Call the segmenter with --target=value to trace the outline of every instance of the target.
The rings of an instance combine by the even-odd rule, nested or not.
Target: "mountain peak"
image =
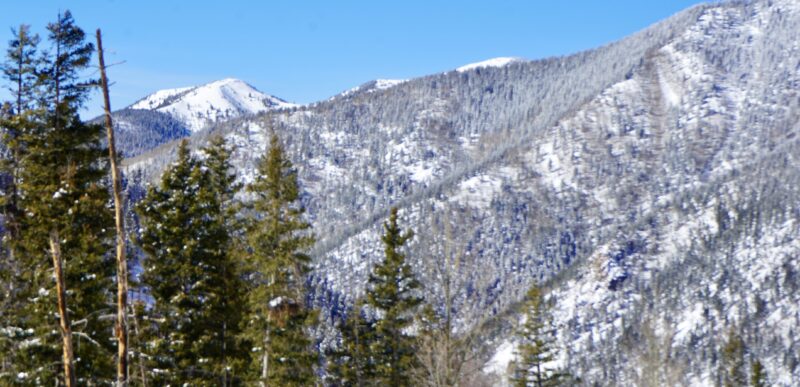
[[[247,83],[237,78],[226,78],[198,86],[160,90],[144,98],[129,106],[130,109],[149,110],[165,113],[185,123],[192,132],[196,132],[211,124],[244,115],[253,114],[269,110],[285,108],[296,106],[279,98],[263,93]]]

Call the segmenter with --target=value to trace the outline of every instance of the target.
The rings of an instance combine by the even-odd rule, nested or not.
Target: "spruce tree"
[[[217,350],[217,363],[212,366],[215,374],[219,375],[219,385],[224,386],[233,385],[241,382],[249,355],[247,345],[242,339],[246,306],[245,292],[246,285],[242,278],[242,268],[238,261],[240,254],[242,225],[238,218],[237,213],[240,207],[236,201],[235,197],[242,187],[241,183],[236,182],[236,175],[230,160],[232,151],[227,145],[223,137],[219,136],[212,139],[207,147],[202,150],[205,155],[203,165],[209,174],[206,188],[212,191],[220,208],[216,215],[218,224],[223,226],[228,234],[223,245],[219,246],[225,256],[214,281],[221,296],[213,307],[211,315]]]
[[[330,382],[338,386],[365,386],[372,385],[376,379],[375,364],[370,352],[370,345],[374,340],[374,334],[373,321],[367,318],[363,312],[361,301],[357,301],[355,306],[347,318],[339,325],[340,341],[339,346],[328,352],[329,365],[328,369]]]
[[[2,133],[2,150],[0,164],[0,207],[2,214],[3,241],[0,251],[0,329],[3,333],[0,337],[0,381],[15,374],[14,356],[19,338],[24,335],[19,326],[20,318],[26,317],[19,314],[25,302],[25,295],[29,284],[22,280],[23,265],[14,247],[14,243],[19,237],[19,221],[21,214],[19,203],[20,163],[24,149],[21,139],[22,134],[32,125],[33,110],[31,103],[34,99],[35,88],[37,83],[36,70],[37,47],[39,40],[38,35],[30,34],[30,26],[22,25],[17,29],[12,31],[14,37],[9,43],[3,68],[3,75],[8,84],[8,90],[13,97],[12,101],[3,103],[0,109],[0,129]]]
[[[66,12],[48,26],[48,38],[53,47],[53,55],[46,54],[37,61],[37,97],[38,109],[23,112],[26,123],[18,138],[24,155],[19,162],[18,204],[21,215],[18,220],[18,236],[8,243],[26,268],[20,279],[26,286],[26,303],[20,312],[19,326],[23,330],[15,357],[15,364],[25,383],[44,383],[101,384],[113,380],[113,355],[111,322],[101,317],[110,312],[113,268],[109,260],[110,234],[113,224],[108,206],[108,191],[104,172],[106,151],[101,145],[102,127],[82,123],[77,114],[89,90],[85,86],[93,83],[83,81],[80,74],[86,68],[94,47],[84,41],[83,31],[75,25],[70,13]],[[68,340],[72,345],[72,356],[68,356]],[[70,367],[69,358],[80,359]]]
[[[744,386],[747,384],[746,371],[746,366],[744,360],[745,347],[741,336],[732,328],[728,334],[727,340],[722,350],[720,375],[722,380],[722,384],[727,387],[740,386]]]
[[[37,67],[39,60],[37,48],[40,41],[39,35],[31,33],[29,25],[22,24],[16,29],[11,30],[15,38],[9,41],[6,58],[3,68],[4,77],[8,82],[8,90],[13,98],[12,105],[14,113],[18,115],[24,112],[35,109],[36,94],[39,78]]]
[[[525,321],[518,333],[521,343],[517,350],[517,360],[513,365],[514,369],[512,379],[515,386],[524,387],[529,386],[542,387],[559,385],[565,378],[565,374],[547,364],[555,360],[556,352],[552,331],[550,328],[549,307],[545,302],[539,288],[535,286],[527,292],[524,308]]]
[[[309,332],[316,319],[316,314],[305,305],[305,280],[309,271],[310,257],[304,253],[315,242],[309,231],[310,225],[302,219],[304,211],[299,202],[299,189],[296,174],[277,136],[273,132],[267,155],[259,161],[255,180],[246,188],[253,197],[252,206],[249,210],[252,216],[247,232],[248,250],[247,259],[252,281],[248,294],[250,311],[246,335],[253,345],[250,381],[265,386],[305,386],[314,383],[314,364],[318,361]]]
[[[6,239],[17,239],[19,230],[19,165],[25,150],[21,136],[31,128],[36,111],[35,101],[39,79],[36,68],[39,63],[37,48],[40,40],[39,36],[30,32],[30,26],[22,24],[18,29],[12,30],[14,37],[9,43],[6,55],[6,60],[2,67],[4,77],[8,83],[8,90],[14,99],[7,106],[6,113],[0,116],[0,125],[2,129],[4,152],[3,162],[0,166],[0,173],[4,174],[3,185],[2,209]],[[9,251],[10,259],[14,259],[14,250]]]
[[[235,360],[244,356],[235,339],[241,315],[236,297],[239,285],[236,269],[230,258],[231,234],[226,226],[223,210],[211,171],[190,154],[186,140],[179,145],[177,161],[163,174],[160,187],[150,187],[145,197],[136,207],[143,223],[139,244],[146,255],[142,279],[153,299],[149,330],[156,332],[146,345],[153,359],[151,381],[158,385],[164,384],[213,386],[230,383]]]
[[[766,371],[762,363],[758,360],[754,360],[751,364],[751,387],[766,387],[768,384],[768,379]]]
[[[370,353],[374,361],[376,374],[375,383],[390,386],[404,386],[411,385],[411,370],[416,366],[415,347],[415,339],[407,332],[423,300],[417,294],[420,284],[416,278],[401,249],[413,235],[413,231],[404,232],[397,224],[398,212],[397,208],[392,208],[389,219],[384,225],[385,233],[382,238],[385,256],[383,261],[375,266],[369,278],[366,303],[376,314],[374,338],[370,344]]]

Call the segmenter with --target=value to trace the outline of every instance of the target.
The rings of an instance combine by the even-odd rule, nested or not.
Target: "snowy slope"
[[[507,340],[517,320],[513,308],[532,283],[545,283],[553,303],[562,363],[589,385],[713,385],[718,376],[720,348],[730,328],[740,331],[748,347],[748,360],[758,358],[765,364],[773,385],[790,386],[800,379],[799,300],[800,212],[800,45],[797,38],[800,3],[788,0],[766,0],[697,6],[617,43],[571,56],[535,61],[500,61],[410,80],[378,90],[373,85],[351,94],[279,114],[269,113],[227,121],[209,133],[192,135],[193,145],[202,147],[209,135],[222,134],[234,145],[237,170],[246,182],[266,145],[265,117],[273,118],[299,172],[307,214],[318,237],[310,298],[325,310],[324,317],[329,324],[361,294],[370,268],[381,256],[381,222],[392,205],[401,207],[402,222],[418,231],[408,253],[431,301],[441,307],[440,276],[446,239],[463,255],[458,270],[457,324],[463,332],[492,320],[486,370],[504,375],[515,344]],[[174,143],[125,162],[134,187],[154,177],[172,157]]]
[[[229,78],[209,83],[201,86],[162,90],[154,93],[131,105],[128,109],[137,109],[152,110],[168,114],[185,123],[188,128],[194,132],[201,130],[210,124],[249,114],[253,114],[273,109],[287,108],[297,106],[273,96],[262,93],[243,81],[237,79]]]
[[[363,93],[368,93],[388,89],[406,82],[408,81],[404,79],[378,79],[363,84],[347,90],[331,98],[332,99],[343,97],[351,97]]]

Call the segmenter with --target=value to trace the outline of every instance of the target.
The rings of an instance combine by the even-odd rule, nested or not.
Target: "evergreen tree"
[[[513,364],[514,370],[512,380],[515,386],[524,387],[529,386],[542,387],[559,385],[565,377],[563,373],[547,365],[555,359],[556,353],[552,331],[549,327],[549,307],[545,302],[539,288],[535,286],[527,292],[524,308],[525,321],[518,333],[521,344],[517,350],[517,361]]]
[[[235,196],[243,186],[237,182],[230,159],[232,153],[222,136],[212,138],[208,147],[202,149],[206,157],[203,164],[209,173],[207,188],[213,192],[219,205],[219,210],[216,215],[218,224],[223,225],[228,234],[225,244],[220,247],[225,256],[221,269],[215,280],[219,294],[223,295],[216,304],[212,306],[215,310],[211,314],[218,342],[217,347],[219,352],[217,356],[218,362],[212,366],[215,374],[220,375],[220,385],[226,386],[241,382],[249,355],[246,344],[242,339],[246,301],[245,293],[246,285],[241,276],[242,268],[237,263],[240,244],[236,242],[240,237],[242,226],[237,217],[239,206],[235,200]]]
[[[67,11],[54,23],[48,24],[49,40],[55,49],[56,56],[44,55],[40,60],[41,68],[35,69],[40,94],[54,97],[38,99],[39,109],[22,111],[17,115],[25,125],[17,133],[18,149],[25,154],[18,163],[19,182],[17,186],[19,211],[17,236],[9,241],[9,246],[26,269],[18,279],[26,285],[21,296],[28,301],[20,311],[19,326],[22,330],[14,363],[26,383],[50,383],[53,379],[59,383],[100,384],[113,380],[113,355],[111,322],[101,318],[110,311],[113,268],[108,255],[112,226],[105,175],[105,150],[101,145],[102,127],[81,122],[77,113],[89,90],[78,86],[88,84],[80,80],[80,73],[86,68],[93,49],[92,45],[84,42],[84,35]],[[27,108],[33,105],[31,87],[23,86],[18,106]],[[32,85],[30,74],[35,70],[30,68],[16,74]],[[67,347],[72,347],[73,358],[81,360],[69,367]],[[62,369],[72,368],[70,380],[62,380]],[[56,282],[52,281],[55,267]]]
[[[341,336],[341,341],[339,346],[328,353],[329,362],[329,376],[333,384],[339,386],[363,386],[372,385],[376,379],[375,365],[370,353],[370,345],[374,340],[373,322],[364,315],[362,307],[358,301],[346,320],[342,322],[338,328]]]
[[[37,47],[40,41],[39,36],[30,32],[30,26],[22,24],[17,30],[12,30],[14,37],[9,43],[3,68],[3,74],[8,84],[8,90],[14,99],[9,103],[6,114],[0,115],[0,124],[2,128],[4,152],[3,162],[0,166],[0,170],[4,176],[2,183],[3,187],[2,210],[7,239],[17,239],[19,231],[19,164],[24,153],[24,148],[21,136],[29,130],[33,124],[33,118],[36,112],[35,102],[38,83],[37,66],[40,62],[37,57]],[[14,250],[9,251],[10,259],[14,259]]]
[[[37,50],[40,39],[38,35],[30,33],[30,26],[23,24],[16,29],[12,30],[14,37],[9,43],[6,57],[7,59],[3,66],[3,71],[5,78],[9,83],[8,90],[13,97],[12,105],[14,113],[18,115],[24,112],[35,109],[36,94],[39,81],[37,67],[40,63]]]
[[[768,384],[768,378],[766,372],[763,365],[759,360],[756,360],[751,363],[751,387],[766,387]]]
[[[243,356],[235,338],[241,317],[240,304],[235,304],[238,285],[236,271],[228,252],[231,242],[231,237],[225,223],[222,206],[210,171],[189,153],[188,142],[184,141],[179,145],[177,161],[163,174],[160,187],[151,187],[137,208],[142,220],[140,245],[147,256],[142,281],[149,288],[153,301],[150,321],[156,326],[148,328],[156,332],[145,347],[153,349],[151,355],[153,359],[151,381],[157,384],[186,384],[199,386],[229,384],[235,360]],[[222,301],[230,296],[232,302]]]
[[[423,300],[416,293],[420,285],[400,248],[414,235],[412,231],[403,232],[397,222],[398,212],[397,208],[392,208],[388,222],[384,224],[385,233],[382,238],[385,255],[384,260],[374,267],[369,279],[369,288],[367,292],[367,305],[378,315],[375,324],[374,338],[369,346],[375,365],[376,378],[374,383],[391,386],[404,386],[411,385],[411,371],[416,364],[415,349],[415,340],[407,331],[413,321],[414,316]]]
[[[35,69],[39,36],[31,34],[29,26],[21,25],[18,29],[12,30],[14,37],[9,43],[5,62],[2,67],[4,77],[8,83],[8,89],[14,101],[4,103],[0,110],[0,129],[2,133],[2,150],[0,162],[0,206],[2,214],[3,241],[0,253],[0,322],[0,330],[6,334],[0,335],[0,382],[4,375],[14,375],[14,355],[19,336],[23,333],[19,329],[19,319],[25,317],[19,315],[25,302],[23,295],[28,284],[21,280],[23,266],[12,244],[19,238],[19,219],[21,214],[19,203],[19,164],[23,154],[23,148],[20,137],[32,124],[31,102],[36,83]]]
[[[247,188],[254,197],[250,211],[253,215],[247,231],[249,251],[246,258],[251,272],[252,284],[249,291],[250,316],[247,329],[247,337],[253,344],[253,358],[250,380],[264,386],[303,386],[313,384],[314,378],[313,366],[317,361],[317,356],[313,348],[309,330],[316,319],[316,314],[308,309],[304,302],[306,276],[309,270],[310,258],[303,252],[313,245],[314,239],[308,232],[310,225],[302,220],[303,208],[298,204],[299,194],[297,176],[276,135],[272,133],[268,154],[259,161],[256,178]]]
[[[722,350],[720,375],[722,379],[722,384],[727,387],[742,386],[747,385],[746,371],[745,367],[744,356],[745,347],[740,335],[732,328],[728,334],[727,342]]]

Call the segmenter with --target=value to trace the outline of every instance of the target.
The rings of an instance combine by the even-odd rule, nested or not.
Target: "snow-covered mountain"
[[[189,137],[196,148],[212,135],[224,135],[235,147],[235,163],[243,181],[252,178],[254,161],[265,152],[267,119],[271,121],[292,154],[304,191],[302,199],[318,240],[311,298],[328,312],[321,314],[330,323],[362,292],[371,266],[381,258],[381,224],[391,206],[401,207],[402,223],[418,231],[409,255],[431,301],[442,308],[441,270],[458,272],[456,311],[461,331],[478,330],[486,339],[486,371],[504,374],[515,344],[509,337],[518,319],[515,307],[531,283],[543,283],[553,304],[562,364],[587,385],[714,385],[719,378],[720,349],[731,329],[741,333],[747,348],[747,360],[759,359],[766,367],[772,385],[791,386],[800,382],[800,95],[800,4],[794,0],[761,0],[696,6],[620,41],[575,55],[534,61],[492,60],[450,71],[378,87],[376,83],[316,104],[222,121]],[[141,184],[155,177],[174,156],[174,141],[125,162],[133,198]],[[445,253],[458,253],[460,260],[444,260]],[[444,262],[459,262],[459,266],[443,267]]]
[[[263,93],[241,80],[229,78],[198,86],[161,90],[147,96],[127,107],[114,113],[115,125],[120,135],[121,150],[128,156],[135,156],[171,140],[185,137],[202,130],[211,125],[244,116],[252,115],[270,110],[289,108],[297,106],[279,98]]]
[[[127,109],[150,110],[168,114],[184,123],[192,132],[196,132],[206,127],[210,124],[245,115],[258,113],[273,109],[287,108],[297,106],[276,97],[262,93],[243,81],[231,78],[227,78],[200,86],[161,90],[154,93],[132,104]]]

